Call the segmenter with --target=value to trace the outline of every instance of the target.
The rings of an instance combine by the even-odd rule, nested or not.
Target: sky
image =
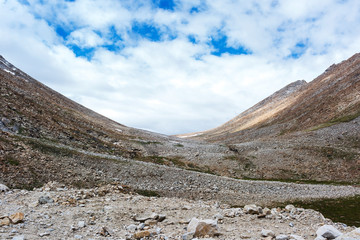
[[[309,82],[319,75],[333,63],[338,63],[360,51],[360,0],[164,0],[0,0],[0,54],[16,66],[36,79],[75,101],[112,119],[128,126],[166,134],[175,134],[202,131],[219,126],[291,82],[304,79]]]

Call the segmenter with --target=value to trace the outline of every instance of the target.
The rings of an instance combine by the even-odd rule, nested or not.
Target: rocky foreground
[[[125,186],[115,184],[89,189],[69,189],[63,185],[53,182],[33,191],[21,190],[9,190],[2,184],[0,195],[0,239],[11,239],[15,240],[28,239],[186,239],[271,239],[282,240],[293,239],[297,240],[304,239],[324,240],[328,239],[347,240],[360,239],[360,229],[339,223],[334,223],[329,219],[324,218],[322,214],[313,210],[299,208],[289,205],[284,208],[269,208],[252,204],[240,208],[234,207],[214,201],[198,201],[175,198],[157,197],[148,197],[135,194]]]

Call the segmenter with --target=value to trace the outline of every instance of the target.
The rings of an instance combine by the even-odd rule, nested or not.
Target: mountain
[[[92,187],[103,183],[120,182],[138,190],[154,192],[161,195],[194,198],[217,198],[228,202],[239,201],[239,189],[248,184],[235,179],[257,179],[295,181],[331,181],[353,183],[360,183],[359,164],[360,129],[357,114],[359,95],[359,55],[355,56],[349,60],[332,67],[313,82],[298,81],[289,85],[229,122],[218,128],[204,132],[190,138],[179,138],[128,127],[107,118],[67,98],[34,79],[0,56],[0,182],[12,188],[25,188],[30,189],[41,186],[51,180],[80,187]],[[226,194],[215,195],[219,188],[226,188]],[[257,199],[262,199],[264,195],[257,195]],[[247,197],[240,201],[248,201]]]
[[[236,135],[241,139],[249,140],[291,132],[299,131],[312,130],[337,124],[337,123],[350,121],[360,116],[360,54],[355,54],[353,57],[339,64],[334,64],[324,71],[325,72],[309,83],[303,80],[296,81],[290,84],[224,124],[216,128],[203,132],[180,135],[180,137],[193,137],[210,141],[219,141],[231,138],[231,141],[236,141]],[[256,131],[256,134],[249,136],[249,131]],[[260,131],[261,128],[265,128],[270,131]]]
[[[208,131],[179,135],[180,138],[195,139],[210,142],[229,144],[234,152],[234,159],[248,161],[248,167],[253,166],[254,173],[249,173],[248,177],[259,178],[316,178],[316,175],[323,176],[324,172],[329,173],[327,179],[349,179],[353,175],[358,177],[352,178],[359,182],[360,170],[360,58],[359,52],[347,60],[331,66],[322,74],[309,83],[302,81],[295,81],[224,124]]]
[[[162,171],[157,168],[161,165],[188,170],[195,172],[211,172],[210,166],[215,164],[218,158],[222,158],[229,154],[228,147],[217,144],[199,143],[128,127],[111,120],[67,98],[34,79],[14,66],[1,56],[0,58],[0,180],[10,187],[27,188],[32,188],[54,180],[80,186],[93,186],[102,182],[108,182],[121,180],[137,188],[151,188],[150,182],[155,181],[155,175]],[[149,183],[146,187],[141,185],[140,178]],[[174,177],[178,174],[176,169],[167,171],[170,175],[174,170]],[[161,185],[164,180],[156,180]]]

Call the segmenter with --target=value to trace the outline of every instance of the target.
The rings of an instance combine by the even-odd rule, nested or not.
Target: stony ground
[[[0,239],[140,239],[193,239],[194,234],[190,232],[189,221],[194,218],[204,221],[212,226],[205,229],[203,233],[197,233],[199,239],[207,236],[212,239],[272,239],[272,234],[279,239],[314,239],[318,228],[325,224],[330,224],[343,233],[352,232],[355,228],[338,223],[334,224],[329,219],[325,219],[322,214],[313,210],[296,208],[289,206],[285,209],[277,208],[267,209],[265,205],[260,208],[253,206],[241,208],[232,208],[228,205],[215,201],[198,201],[175,198],[158,197],[149,197],[133,194],[125,186],[117,185],[107,185],[91,189],[69,189],[62,185],[55,183],[50,183],[35,191],[15,190],[0,194]],[[267,234],[265,230],[272,231]],[[265,235],[271,235],[266,238]]]

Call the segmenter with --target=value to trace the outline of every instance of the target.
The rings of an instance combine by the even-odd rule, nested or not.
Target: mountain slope
[[[360,54],[356,54],[347,60],[330,67],[322,74],[311,82],[297,81],[287,86],[221,126],[207,131],[182,135],[178,137],[227,144],[234,153],[233,158],[239,162],[246,162],[250,171],[238,173],[235,168],[233,174],[253,178],[331,179],[352,179],[356,181],[360,181],[360,64]]]
[[[286,105],[295,94],[301,93],[310,85],[300,81],[286,87],[253,108],[234,121],[224,125],[229,130],[244,118],[248,118],[255,123],[252,128],[231,132],[227,130],[217,135],[209,135],[208,140],[217,141],[213,143],[162,135],[125,126],[104,117],[70,100],[35,80],[0,57],[0,181],[11,187],[32,188],[54,180],[72,185],[89,187],[105,182],[120,181],[136,188],[149,190],[162,189],[162,194],[170,196],[191,196],[214,195],[212,191],[205,194],[201,186],[205,179],[197,172],[202,172],[235,178],[250,178],[360,182],[359,163],[360,129],[357,122],[353,121],[310,132],[294,131],[282,135],[278,134],[291,126],[288,122],[265,126],[271,119],[280,119],[281,113],[288,108],[278,108],[278,103]],[[256,119],[261,118],[264,111],[273,116],[256,125]],[[195,181],[199,182],[198,189],[189,188]],[[217,176],[210,176],[215,181]]]

